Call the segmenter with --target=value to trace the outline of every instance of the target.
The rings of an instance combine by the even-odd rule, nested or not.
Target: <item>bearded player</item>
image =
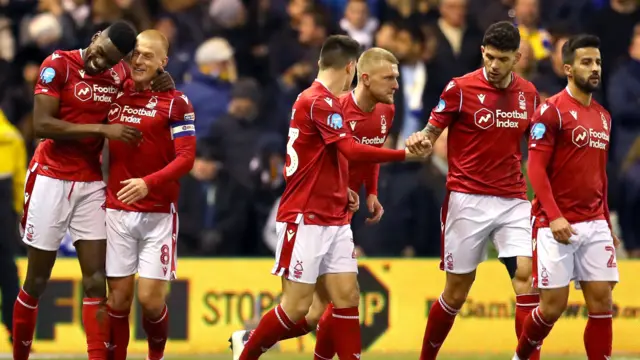
[[[178,91],[152,92],[151,83],[158,74],[158,70],[167,64],[168,40],[156,30],[147,30],[138,35],[136,47],[132,56],[132,78],[124,84],[123,91],[112,104],[108,120],[114,123],[130,124],[142,133],[144,141],[134,145],[118,141],[109,141],[109,172],[106,209],[107,239],[106,268],[109,290],[108,304],[111,327],[111,343],[114,360],[126,360],[129,337],[129,313],[134,295],[135,274],[139,275],[137,286],[137,298],[142,308],[143,326],[148,338],[148,360],[159,360],[163,358],[168,334],[168,312],[165,300],[169,281],[175,279],[178,220],[176,209],[179,191],[179,179],[191,170],[195,156],[195,114],[187,97]]]
[[[102,179],[100,159],[104,138],[130,142],[139,141],[139,130],[120,124],[103,124],[111,103],[129,72],[128,66],[121,60],[134,48],[136,31],[125,22],[116,22],[105,30],[93,36],[91,44],[85,49],[55,52],[42,63],[39,79],[35,88],[34,111],[34,128],[36,135],[45,139],[39,145],[29,166],[25,188],[24,214],[21,223],[23,240],[28,247],[28,264],[26,277],[14,307],[13,356],[15,360],[26,360],[29,355],[36,323],[39,299],[46,287],[62,240],[68,229],[76,248],[81,269],[84,293],[82,316],[87,339],[89,359],[106,359],[107,353],[104,343],[108,341],[105,324],[99,313],[104,304],[106,293],[104,262],[106,249],[105,218],[105,185]],[[167,83],[158,82],[158,87],[166,87]]]
[[[524,319],[538,303],[538,295],[532,293],[531,278],[532,260],[530,214],[531,206],[526,196],[526,184],[521,168],[521,140],[528,130],[531,117],[540,99],[533,84],[514,73],[513,68],[521,56],[519,52],[520,38],[517,28],[508,22],[499,22],[490,26],[484,36],[482,50],[484,65],[481,69],[452,80],[444,89],[437,107],[433,110],[427,127],[421,132],[412,135],[406,143],[409,148],[431,147],[443,130],[448,127],[448,160],[447,193],[442,209],[442,240],[441,267],[446,273],[446,284],[443,293],[430,309],[422,347],[421,360],[435,359],[469,293],[475,278],[477,266],[484,260],[487,242],[491,239],[498,251],[500,259],[506,267],[516,294],[516,334],[520,336]]]
[[[354,243],[349,223],[348,202],[348,162],[357,161],[379,162],[398,161],[421,156],[410,154],[408,150],[381,149],[357,143],[345,127],[342,108],[337,96],[347,91],[353,79],[360,46],[356,41],[346,36],[331,36],[324,43],[320,55],[318,76],[313,85],[300,94],[293,106],[287,149],[288,160],[284,171],[287,184],[279,206],[276,226],[279,239],[276,254],[276,261],[272,273],[282,277],[283,290],[281,303],[264,315],[238,358],[244,360],[256,359],[295,327],[309,327],[304,318],[311,306],[316,288],[333,303],[333,324],[331,333],[334,348],[340,359],[360,358],[361,346],[358,306],[359,302],[359,290],[357,280],[357,261],[354,255]]]
[[[612,290],[619,277],[616,261],[616,246],[619,241],[612,231],[607,201],[607,177],[606,172],[611,124],[610,114],[592,98],[592,93],[599,87],[601,76],[600,39],[590,35],[579,35],[568,40],[562,47],[564,70],[569,83],[564,90],[548,99],[534,115],[529,146],[529,176],[536,195],[533,204],[534,285],[540,289],[540,304],[526,319],[523,333],[520,338],[514,359],[529,359],[533,350],[549,333],[566,308],[569,294],[569,284],[572,279],[580,282],[589,315],[584,334],[584,343],[588,359],[610,359],[612,352]]]
[[[355,90],[340,97],[343,114],[354,139],[360,143],[380,147],[384,144],[388,131],[392,125],[395,109],[393,102],[393,96],[398,87],[398,60],[389,51],[379,48],[371,48],[362,53],[357,63],[358,83]],[[333,317],[333,305],[327,305],[327,295],[317,293],[309,311],[298,326],[292,327],[280,340],[302,336],[317,328],[315,354],[318,359],[332,359],[335,354],[331,332]],[[365,221],[370,224],[379,223],[384,211],[377,197],[379,164],[364,162],[350,162],[349,167],[349,188],[358,192],[363,185],[367,195],[366,205],[373,216]],[[245,343],[251,335],[247,330],[234,332],[231,339],[235,360],[239,356]]]

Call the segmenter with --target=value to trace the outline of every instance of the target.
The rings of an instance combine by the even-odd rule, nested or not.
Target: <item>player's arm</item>
[[[185,95],[184,98],[177,96],[174,100],[172,112],[175,113],[170,115],[170,121],[171,135],[173,139],[175,154],[175,158],[162,169],[143,178],[144,181],[151,190],[169,182],[177,181],[183,176],[189,173],[193,166],[196,154],[195,115],[193,109]]]
[[[407,156],[405,150],[397,150],[378,148],[371,146],[359,144],[353,138],[350,132],[344,126],[344,122],[341,111],[334,108],[321,98],[317,98],[311,105],[310,115],[314,124],[320,133],[326,145],[335,143],[338,150],[350,161],[357,161],[378,163],[396,161],[404,161]]]
[[[462,101],[462,92],[455,80],[451,80],[441,94],[438,104],[431,112],[428,123],[422,131],[430,141],[433,145],[447,126],[448,127],[458,116],[461,109]]]
[[[527,173],[536,196],[541,203],[550,222],[563,216],[555,201],[547,171],[554,149],[557,134],[560,132],[562,120],[559,112],[555,106],[545,103],[534,114],[532,120],[530,133],[528,165]]]
[[[379,163],[370,165],[368,170],[367,175],[364,180],[365,189],[368,195],[373,195],[378,196],[378,182],[380,167]]]

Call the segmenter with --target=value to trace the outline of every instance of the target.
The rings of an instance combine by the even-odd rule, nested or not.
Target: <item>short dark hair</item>
[[[342,68],[352,61],[357,61],[360,53],[361,46],[357,41],[346,35],[330,35],[325,41],[322,47],[320,54],[319,66],[321,70],[329,68]]]
[[[483,39],[483,46],[490,46],[500,51],[516,51],[519,49],[521,40],[519,30],[511,23],[507,21],[500,21],[489,26],[485,32]]]
[[[562,50],[562,59],[564,64],[572,64],[575,60],[575,53],[577,49],[586,48],[600,48],[600,40],[598,36],[587,34],[581,34],[572,37],[563,45]]]
[[[420,27],[414,24],[401,23],[397,25],[396,30],[398,32],[404,32],[408,33],[412,41],[421,45],[424,46],[426,39],[425,33],[423,31]]]
[[[131,52],[135,47],[136,42],[137,32],[133,26],[128,23],[124,21],[117,21],[111,25],[105,30],[106,34],[111,41],[114,45],[121,53],[125,55]]]

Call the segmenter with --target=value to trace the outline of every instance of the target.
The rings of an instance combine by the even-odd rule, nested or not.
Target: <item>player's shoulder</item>
[[[188,96],[180,91],[176,90],[173,90],[166,93],[171,100],[171,108],[172,115],[176,115],[180,117],[180,118],[184,117],[184,120],[195,120],[195,116],[192,104]]]
[[[346,107],[350,106],[353,102],[352,100],[353,96],[353,93],[351,92],[347,92],[339,97],[339,101],[341,106]]]
[[[317,109],[321,109],[336,112],[342,112],[342,105],[339,98],[334,95],[329,91],[323,85],[316,82],[310,87],[302,92],[295,102],[308,107],[310,111]]]
[[[598,111],[604,115],[608,118],[611,118],[610,113],[606,109],[604,106],[594,99],[592,99],[592,107],[597,111]]]
[[[461,76],[452,78],[450,82],[449,82],[447,86],[449,89],[457,86],[463,88],[470,86],[476,85],[480,82],[482,82],[483,70],[482,68],[473,71],[468,73]]]
[[[377,109],[384,114],[389,114],[393,115],[395,112],[395,105],[393,104],[380,103],[376,104],[376,106]]]
[[[520,91],[530,93],[537,93],[537,89],[534,84],[530,81],[524,78],[519,75],[514,73],[514,75],[513,75],[517,85],[517,90]]]

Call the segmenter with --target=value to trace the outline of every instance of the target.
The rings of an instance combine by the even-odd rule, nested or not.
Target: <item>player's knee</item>
[[[542,300],[540,304],[540,310],[542,314],[545,319],[551,322],[555,322],[561,317],[567,307],[568,299],[562,292],[552,293],[545,291]]]
[[[106,277],[104,271],[96,271],[88,275],[84,275],[82,280],[85,294],[88,297],[106,297]]]
[[[138,300],[145,315],[151,318],[159,316],[163,309],[165,305],[165,297],[163,289],[158,289],[148,287],[141,289],[140,287],[138,290]]]
[[[468,294],[475,280],[475,272],[468,274],[455,274],[447,273],[447,278],[445,288],[443,294],[444,301],[450,306],[456,309],[460,309],[464,304],[468,296]]]
[[[513,279],[521,280],[524,275],[525,272],[523,268],[519,269],[518,266],[518,259],[515,257],[508,257],[504,258],[501,258],[500,261],[502,262],[506,269],[508,273],[510,278]]]
[[[107,303],[109,307],[116,310],[123,311],[130,309],[133,301],[133,292],[128,291],[123,289],[111,288],[109,292],[109,295]]]
[[[31,296],[36,298],[40,298],[46,288],[49,278],[45,276],[36,276],[32,277],[27,277],[23,284],[23,290]]]
[[[336,294],[337,295],[335,299],[332,299],[332,302],[336,308],[341,308],[358,307],[360,300],[360,290],[357,282],[349,285],[341,288]]]
[[[612,293],[612,288],[610,284],[602,282],[599,286],[595,286],[591,285],[583,287],[583,290],[588,310],[591,313],[596,313],[607,312],[611,311],[613,306]]]

